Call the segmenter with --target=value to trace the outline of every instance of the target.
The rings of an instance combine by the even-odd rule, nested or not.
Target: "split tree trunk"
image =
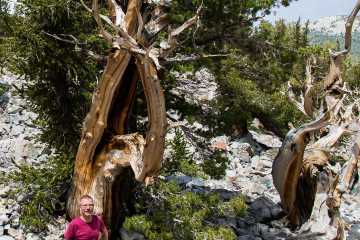
[[[116,53],[111,55],[98,86],[94,94],[91,109],[84,122],[81,141],[78,150],[74,172],[74,180],[67,203],[67,214],[72,218],[79,216],[79,198],[86,193],[94,198],[95,206],[95,213],[101,215],[108,229],[115,229],[118,224],[119,215],[121,211],[123,198],[121,189],[122,181],[127,177],[124,168],[131,167],[135,169],[136,179],[142,181],[146,178],[155,177],[161,166],[162,157],[165,146],[165,137],[166,121],[165,102],[162,89],[158,81],[154,81],[157,77],[152,62],[139,55],[136,59],[127,52],[116,49]],[[129,134],[127,124],[140,79],[143,84],[148,105],[149,119],[149,131],[145,139],[138,134]],[[141,8],[141,1],[130,1],[125,19],[127,32],[132,36],[136,35],[137,19],[135,4]],[[148,64],[152,78],[148,77],[145,71],[145,64]]]
[[[111,54],[107,57],[107,64],[105,69],[93,96],[91,108],[84,122],[81,139],[76,158],[73,184],[70,190],[67,205],[67,214],[72,219],[79,216],[79,199],[86,194],[93,197],[95,206],[95,214],[101,215],[110,234],[114,233],[118,227],[124,198],[127,193],[125,187],[127,180],[129,167],[134,172],[136,180],[143,181],[148,185],[157,182],[157,175],[161,168],[163,154],[165,147],[165,136],[168,131],[177,124],[168,125],[166,117],[165,101],[162,88],[157,75],[157,68],[159,68],[159,58],[165,59],[177,46],[176,37],[184,30],[195,22],[198,17],[200,8],[195,16],[176,29],[168,33],[169,37],[161,49],[153,48],[150,43],[157,34],[169,24],[166,13],[167,7],[155,4],[151,1],[145,1],[154,8],[151,19],[144,25],[147,15],[143,12],[148,6],[142,7],[143,0],[128,0],[126,15],[115,0],[109,0],[109,10],[112,20],[98,12],[98,0],[93,0],[92,10],[81,1],[85,8],[92,13],[99,27],[101,35],[113,46]],[[142,84],[147,104],[149,126],[145,139],[137,133],[129,133],[128,128],[128,122],[136,94],[137,88],[140,83]],[[103,20],[116,31],[116,35],[109,34],[103,25]]]

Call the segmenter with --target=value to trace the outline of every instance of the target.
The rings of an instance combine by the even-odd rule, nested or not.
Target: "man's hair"
[[[81,201],[84,199],[91,199],[93,203],[93,198],[91,196],[87,195],[83,195],[80,199],[79,204],[81,207]]]

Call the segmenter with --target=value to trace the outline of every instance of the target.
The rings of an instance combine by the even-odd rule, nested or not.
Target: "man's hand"
[[[106,227],[104,231],[101,235],[101,240],[108,240],[108,233]]]

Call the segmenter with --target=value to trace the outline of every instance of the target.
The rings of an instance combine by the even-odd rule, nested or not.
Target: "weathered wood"
[[[330,112],[325,112],[315,121],[305,125],[297,129],[293,129],[288,132],[277,155],[274,160],[272,171],[274,185],[279,193],[284,207],[287,213],[291,213],[296,197],[296,192],[299,174],[300,174],[305,148],[309,140],[309,133],[317,131],[330,123]]]
[[[274,161],[272,173],[274,184],[280,195],[283,206],[293,227],[301,227],[298,234],[305,236],[316,235],[318,239],[345,239],[344,226],[339,209],[342,195],[349,186],[350,181],[359,157],[359,127],[353,127],[354,123],[358,125],[358,120],[353,118],[353,107],[357,105],[358,99],[344,107],[345,98],[348,92],[342,78],[341,67],[341,60],[350,51],[351,37],[351,27],[355,17],[360,8],[360,0],[352,12],[346,25],[345,44],[345,50],[341,52],[330,52],[331,62],[329,71],[325,78],[323,88],[324,95],[319,111],[313,107],[309,94],[311,87],[311,69],[308,63],[307,78],[304,82],[302,89],[303,108],[290,93],[288,96],[300,110],[308,115],[313,121],[296,129],[291,129],[286,136],[282,146]],[[340,185],[339,173],[333,171],[328,162],[328,150],[345,134],[354,134],[358,133],[353,142],[351,157],[345,172],[341,179],[343,181]],[[309,146],[309,133],[319,132],[327,126],[327,134],[317,136],[316,140],[313,133],[314,140]]]
[[[170,22],[162,11],[165,7],[155,7],[155,13],[149,24],[145,24],[146,14],[141,11],[143,0],[128,0],[126,15],[115,0],[109,0],[109,11],[112,19],[100,14],[98,8],[98,1],[94,0],[91,9],[81,1],[87,10],[92,12],[97,23],[101,34],[112,46],[112,50],[107,59],[107,64],[94,94],[90,111],[83,125],[82,136],[77,153],[74,171],[74,179],[67,202],[67,212],[70,218],[79,217],[78,201],[82,195],[86,194],[92,196],[96,205],[95,213],[101,215],[110,234],[117,228],[125,196],[129,167],[134,172],[136,180],[143,181],[148,185],[157,182],[157,175],[161,168],[163,154],[165,147],[165,136],[168,130],[177,124],[168,125],[166,118],[165,100],[160,82],[157,75],[157,71],[160,67],[159,63],[160,51],[151,46],[149,36],[154,36]],[[145,139],[137,133],[129,133],[128,122],[140,80],[145,94],[147,104],[149,127]],[[169,32],[173,45],[177,46],[175,37],[197,20],[200,9],[196,16],[185,23],[173,33]],[[115,30],[117,34],[113,35],[104,28],[103,21]],[[167,49],[168,55],[175,49]]]
[[[103,173],[99,171],[109,163],[103,161],[98,162],[98,166],[94,167],[96,150],[105,130],[108,125],[108,118],[116,98],[115,91],[121,89],[123,78],[131,57],[129,53],[118,49],[116,53],[110,55],[107,65],[96,89],[93,96],[92,105],[83,125],[82,136],[76,158],[72,187],[70,191],[67,203],[67,212],[70,218],[79,217],[78,202],[82,195],[87,194],[93,196],[96,200],[100,202],[96,211],[103,212],[102,216],[107,227],[111,226],[111,221],[113,212],[110,203],[113,202],[111,184],[105,182],[106,176],[100,177]],[[110,123],[110,131],[115,129],[115,132],[119,132],[124,133],[126,126],[118,127],[120,125],[128,124],[123,121],[126,117],[122,115],[128,115],[132,103],[130,98],[128,104],[124,104],[119,119],[120,123],[116,124]],[[125,19],[128,34],[134,33],[137,19],[134,10],[134,4],[129,3],[129,7]],[[126,85],[131,88],[124,91],[133,93],[127,96],[134,99],[134,85]],[[103,181],[102,185],[107,187],[97,189],[93,186],[99,186],[99,178]],[[101,32],[109,39],[109,35],[102,28]],[[99,15],[95,9],[94,15]],[[97,19],[100,26],[102,21]],[[97,5],[92,7],[96,9]],[[95,181],[95,175],[97,180]],[[121,167],[121,165],[116,166]]]
[[[315,119],[317,115],[317,110],[313,105],[312,100],[310,96],[310,91],[312,87],[312,81],[311,68],[312,66],[309,62],[307,65],[307,76],[302,86],[303,97],[303,101],[304,109],[305,113],[309,116],[311,120],[315,120]]]
[[[122,52],[119,57],[120,62],[113,59],[109,61],[95,93],[94,94],[92,106],[90,111],[84,122],[81,141],[78,149],[74,171],[74,180],[67,204],[67,211],[70,217],[74,218],[78,216],[78,200],[83,194],[96,195],[98,193],[90,193],[94,179],[91,177],[97,174],[93,172],[97,170],[92,168],[96,148],[101,139],[105,129],[107,126],[107,119],[114,94],[117,87],[121,82],[122,77],[126,69],[128,63],[131,57],[128,53]]]
[[[300,176],[299,187],[301,190],[302,195],[298,195],[303,197],[298,199],[298,205],[303,207],[301,213],[303,214],[302,219],[305,223],[299,231],[299,235],[310,232],[319,236],[319,239],[344,239],[344,230],[339,210],[340,204],[340,199],[341,195],[335,195],[331,188],[337,181],[334,174],[328,166],[327,163],[328,158],[326,153],[320,150],[316,150],[307,156],[310,158],[305,159],[303,166],[302,176]],[[310,205],[305,205],[302,200]]]
[[[341,179],[342,187],[343,185],[344,189],[349,189],[350,187],[350,183],[357,166],[359,162],[360,144],[360,133],[357,134],[357,135],[353,137],[353,143],[351,151],[351,155],[346,167],[344,171],[344,173]]]

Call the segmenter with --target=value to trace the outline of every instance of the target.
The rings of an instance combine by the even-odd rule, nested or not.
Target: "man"
[[[81,216],[72,220],[67,228],[65,235],[64,235],[67,240],[99,240],[99,234],[101,231],[101,240],[108,240],[108,234],[103,221],[100,216],[93,215],[94,206],[92,197],[85,195],[80,199],[80,210]]]

